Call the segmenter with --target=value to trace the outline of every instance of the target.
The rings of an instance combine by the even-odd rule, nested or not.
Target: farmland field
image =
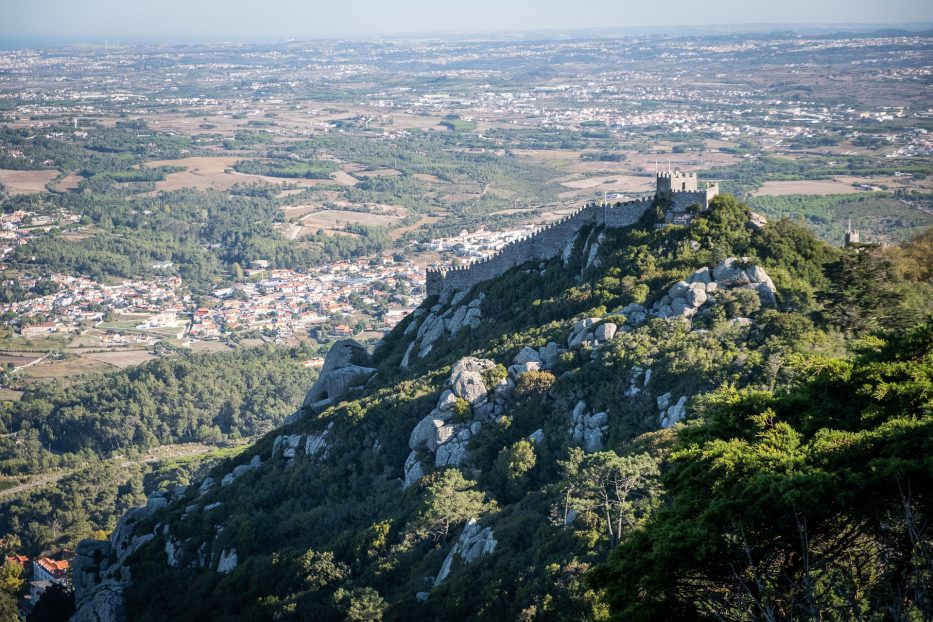
[[[46,192],[46,184],[53,180],[59,175],[59,171],[55,170],[22,170],[0,169],[0,182],[5,186],[8,193],[13,195],[26,194],[33,194]]]

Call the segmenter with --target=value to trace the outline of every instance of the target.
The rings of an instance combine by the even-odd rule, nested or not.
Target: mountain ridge
[[[641,601],[620,588],[632,579],[620,572],[613,552],[641,541],[676,497],[665,491],[666,478],[691,434],[716,417],[724,395],[769,394],[806,384],[809,373],[799,359],[840,360],[849,355],[841,315],[859,332],[876,328],[870,291],[840,305],[832,296],[846,280],[826,275],[858,270],[859,252],[833,249],[790,221],[758,226],[745,206],[725,194],[683,226],[662,226],[650,209],[635,226],[613,229],[592,225],[582,228],[566,254],[516,267],[442,303],[432,296],[364,359],[353,345],[341,342],[298,416],[198,484],[153,496],[145,508],[124,516],[108,543],[83,542],[75,568],[78,620],[247,619],[604,619]],[[670,600],[638,608],[649,620],[690,613]],[[902,305],[898,288],[882,279],[870,285],[892,306]],[[922,320],[922,308],[903,309],[903,324]],[[724,612],[741,612],[745,604],[728,601]],[[355,366],[334,385],[327,378]],[[710,611],[695,610],[688,617],[708,617]]]

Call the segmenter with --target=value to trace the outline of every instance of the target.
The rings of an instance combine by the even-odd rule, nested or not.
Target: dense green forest
[[[297,408],[316,374],[300,363],[316,353],[308,346],[290,349],[269,346],[203,354],[179,353],[126,370],[92,378],[67,387],[51,384],[27,391],[18,402],[4,402],[0,411],[4,433],[0,441],[0,471],[5,476],[51,477],[49,483],[0,499],[0,533],[18,538],[28,554],[75,546],[79,540],[111,531],[122,513],[144,501],[147,493],[188,482],[217,461],[236,452],[235,444],[273,429]],[[194,442],[220,448],[175,459],[146,460],[143,452],[165,445]]]
[[[178,442],[216,442],[261,434],[273,428],[294,411],[310,384],[314,374],[299,363],[313,354],[311,348],[283,349],[270,346],[200,354],[180,352],[176,355],[151,361],[129,369],[97,377],[69,387],[49,384],[28,391],[17,402],[5,402],[0,413],[0,422],[8,436],[3,437],[0,467],[5,474],[27,473],[46,468],[61,455],[82,454],[103,455],[132,448],[143,449]]]
[[[260,455],[262,464],[226,487],[191,492],[138,524],[136,534],[171,525],[129,559],[134,579],[127,592],[129,617],[140,620],[254,619],[515,620],[695,619],[758,620],[814,619],[919,620],[933,614],[929,593],[931,482],[933,395],[930,233],[901,248],[833,248],[791,220],[774,222],[759,231],[748,226],[748,207],[724,195],[688,226],[656,228],[651,212],[633,229],[582,231],[570,257],[517,268],[474,289],[463,302],[482,295],[483,323],[442,340],[404,371],[398,366],[412,338],[408,319],[386,338],[374,356],[378,371],[363,393],[271,433],[239,457],[213,469],[215,479]],[[566,349],[550,368],[518,376],[501,416],[483,424],[469,441],[467,460],[457,468],[428,466],[425,477],[405,490],[400,483],[413,428],[437,403],[453,364],[469,354],[498,363],[483,380],[493,387],[521,347],[566,342],[568,331],[583,316],[624,325],[609,342]],[[618,309],[631,303],[654,304],[673,283],[733,255],[765,269],[777,288],[776,306],[734,289],[691,323],[660,319],[629,326]],[[449,577],[432,588],[432,581],[471,517],[495,532],[496,547],[468,564],[454,556]],[[609,415],[605,448],[585,454],[568,435],[568,417],[578,400]],[[326,454],[277,459],[272,449],[278,434],[322,434],[326,430]],[[691,395],[684,423],[659,430],[657,401],[664,395]],[[200,567],[203,550],[236,551],[235,567],[223,573]],[[599,238],[598,262],[588,262],[584,241]],[[165,565],[169,537],[181,562],[174,570]],[[187,506],[218,503],[223,509],[189,513]],[[470,417],[470,405],[457,403],[454,417]]]
[[[211,466],[237,452],[237,447],[221,448],[180,459],[152,463],[122,458],[102,460],[88,454],[72,468],[55,473],[56,478],[43,486],[0,500],[0,529],[10,553],[33,555],[58,551],[64,548],[73,549],[82,539],[106,537],[114,528],[119,517],[128,510],[144,504],[148,493],[187,484],[206,473]]]

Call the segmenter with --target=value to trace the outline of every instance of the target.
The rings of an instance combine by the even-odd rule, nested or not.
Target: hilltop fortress
[[[426,270],[426,295],[445,297],[456,291],[465,291],[478,283],[497,277],[509,269],[525,262],[547,260],[568,252],[581,228],[587,225],[597,225],[612,229],[634,225],[647,210],[656,204],[664,208],[666,223],[683,224],[689,221],[688,207],[696,205],[705,210],[719,191],[718,183],[708,183],[701,190],[696,174],[675,170],[657,173],[655,196],[642,199],[612,204],[592,202],[561,220],[542,227],[530,235],[505,246],[498,253],[487,259],[462,266]]]

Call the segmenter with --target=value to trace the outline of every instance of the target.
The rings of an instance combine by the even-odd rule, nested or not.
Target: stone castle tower
[[[669,194],[675,192],[696,192],[698,189],[697,173],[684,173],[676,169],[672,171],[657,173],[657,194]]]
[[[655,198],[669,203],[669,207],[666,211],[665,219],[668,224],[687,224],[692,216],[688,212],[688,208],[695,205],[702,210],[708,209],[710,201],[720,193],[718,183],[709,182],[701,189],[695,172],[687,173],[676,169],[672,171],[658,171],[656,178],[656,193]]]
[[[844,246],[847,247],[854,245],[860,244],[860,234],[858,230],[853,230],[851,227],[851,219],[848,220],[847,229],[844,238]]]

